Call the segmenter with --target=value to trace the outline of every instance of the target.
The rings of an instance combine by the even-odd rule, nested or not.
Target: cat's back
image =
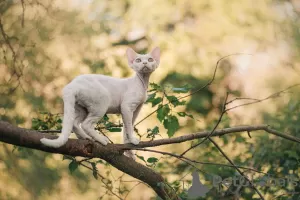
[[[124,87],[125,79],[116,78],[104,75],[98,74],[83,74],[85,75],[80,75],[74,78],[66,87],[75,87],[79,89],[90,88],[103,87],[109,90],[112,89],[120,88]]]
[[[104,82],[102,83],[109,82],[122,82],[122,79],[116,78],[109,76],[98,74],[82,74],[84,75],[80,75],[74,78],[71,83],[74,82],[78,83],[79,82],[85,83],[88,82],[92,82],[90,83],[97,82]]]

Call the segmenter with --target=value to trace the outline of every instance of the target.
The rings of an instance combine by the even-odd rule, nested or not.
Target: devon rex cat
[[[123,133],[123,139],[124,143],[131,143],[135,145],[139,144],[139,139],[134,136],[133,131],[133,124],[138,115],[147,96],[147,89],[151,73],[158,67],[160,60],[160,49],[157,47],[147,54],[137,54],[133,49],[128,48],[126,52],[129,66],[137,73],[133,77],[121,79],[102,75],[93,74],[81,75],[72,80],[69,84],[65,86],[63,90],[64,112],[62,132],[58,138],[53,140],[44,138],[40,141],[47,146],[57,148],[63,145],[67,142],[68,138],[73,130],[78,138],[95,140],[105,145],[109,142],[108,138],[94,130],[94,124],[107,113],[112,114],[120,113],[122,116],[124,128]],[[127,156],[134,157],[131,152],[127,152]]]

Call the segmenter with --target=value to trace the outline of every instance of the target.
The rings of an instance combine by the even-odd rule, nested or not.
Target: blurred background
[[[180,127],[174,136],[184,135],[205,129],[211,129],[219,118],[220,110],[227,92],[229,100],[239,97],[263,99],[276,92],[298,83],[300,76],[300,17],[300,0],[160,0],[145,1],[131,0],[111,0],[107,1],[93,0],[51,0],[0,0],[0,119],[25,128],[60,129],[63,104],[61,98],[61,89],[76,76],[81,74],[96,73],[122,78],[131,76],[133,72],[127,65],[125,53],[127,47],[131,47],[140,53],[146,53],[156,46],[161,48],[161,65],[152,75],[150,81],[165,87],[181,87],[187,84],[194,88],[199,88],[211,79],[217,62],[221,57],[234,54],[221,61],[214,81],[210,86],[191,96],[186,98],[186,105],[173,108],[172,112],[186,112],[194,117],[178,117]],[[103,182],[94,178],[91,171],[80,167],[73,174],[69,174],[68,161],[62,161],[62,155],[55,155],[12,146],[0,143],[0,199],[95,199],[118,199],[103,187]],[[217,142],[237,165],[255,168],[276,177],[296,177],[300,175],[299,163],[300,150],[296,143],[288,142],[263,132],[251,133],[251,139],[246,133],[229,135],[216,138]],[[263,102],[230,110],[221,121],[219,128],[241,125],[269,124],[278,130],[300,137],[300,100],[299,86],[280,95]],[[156,195],[150,188],[104,163],[99,162],[97,166],[100,174],[112,181],[111,188],[124,199],[155,199]],[[191,173],[194,169],[190,166],[165,156],[143,152],[137,153],[145,159],[154,156],[160,160],[151,168],[162,174],[180,193],[189,187],[191,181]],[[298,199],[300,195],[291,191],[300,191],[300,184],[293,186],[288,184],[284,186],[259,187],[266,199]],[[205,143],[187,154],[189,158],[205,162],[228,163],[207,140]],[[201,182],[211,187],[210,176],[215,173],[223,178],[237,174],[233,168],[196,164],[204,173],[200,173]],[[166,130],[154,114],[142,122],[136,127],[141,135],[158,125],[160,132],[157,138],[168,138]],[[155,148],[169,152],[180,153],[191,146],[191,142]],[[254,199],[258,197],[249,187],[241,190],[241,199]],[[147,103],[140,114],[137,122],[157,108]],[[107,133],[116,144],[121,142],[121,133]],[[219,191],[211,190],[204,199],[218,199]],[[249,102],[249,100],[233,101],[230,107]],[[109,116],[114,123],[119,123],[121,116]],[[266,175],[254,172],[255,179],[261,178]],[[38,121],[44,121],[44,127],[39,127]],[[150,140],[144,136],[141,140]]]

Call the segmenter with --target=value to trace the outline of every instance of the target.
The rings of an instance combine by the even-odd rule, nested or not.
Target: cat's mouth
[[[152,70],[146,66],[145,65],[142,69],[143,72],[151,72]]]

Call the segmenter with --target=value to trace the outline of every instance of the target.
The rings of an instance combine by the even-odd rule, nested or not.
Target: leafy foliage
[[[37,130],[61,130],[62,126],[62,120],[59,114],[52,114],[47,112],[43,112],[42,114],[41,112],[39,118],[33,118],[32,121],[32,129]]]
[[[160,127],[156,126],[152,129],[147,129],[147,136],[145,137],[149,138],[154,139],[157,134],[158,136],[159,132],[159,128]]]
[[[174,95],[168,95],[166,89],[163,87],[155,83],[151,83],[150,85],[151,87],[150,91],[152,92],[149,96],[146,102],[147,103],[152,103],[152,107],[158,105],[157,114],[157,118],[163,125],[167,130],[167,133],[169,137],[171,137],[178,131],[180,126],[179,123],[177,116],[173,115],[171,111],[172,111],[172,109],[180,105],[185,105],[186,101],[180,100],[180,97],[178,97]],[[179,87],[173,88],[172,87],[170,91],[172,91],[176,93],[187,93],[190,91],[191,87],[188,85],[184,85],[183,87]],[[185,112],[180,112],[176,113],[181,117],[183,117],[187,116],[192,118],[194,117],[190,114],[186,114]],[[165,96],[168,101],[168,102],[164,104],[163,100]],[[157,94],[159,94],[163,97],[156,97]]]
[[[163,52],[163,59],[157,76],[153,74],[157,83],[151,83],[147,102],[156,110],[157,121],[167,130],[158,129],[159,125],[146,125],[147,130],[146,137],[153,139],[159,134],[163,137],[166,131],[169,137],[175,136],[181,125],[185,125],[184,130],[189,132],[204,128],[210,129],[215,126],[215,118],[218,114],[222,96],[218,94],[231,89],[236,97],[244,92],[234,88],[241,88],[237,79],[231,76],[232,69],[236,68],[242,74],[246,72],[244,84],[251,82],[244,59],[241,66],[238,59],[222,60],[213,84],[184,99],[180,98],[200,88],[210,80],[212,68],[219,57],[235,52],[242,52],[248,49],[266,50],[272,57],[273,64],[286,67],[284,71],[280,72],[278,82],[272,78],[276,70],[268,71],[268,83],[273,81],[284,86],[285,79],[291,82],[298,70],[300,36],[299,31],[299,17],[293,1],[282,0],[278,1],[256,1],[254,7],[252,1],[204,1],[192,0],[188,2],[162,1],[158,4],[148,1],[95,1],[82,1],[78,3],[66,1],[25,1],[24,9],[21,1],[16,2],[2,0],[0,11],[2,24],[7,36],[0,35],[1,83],[0,118],[25,127],[32,121],[32,128],[38,130],[61,130],[61,116],[50,114],[61,112],[62,102],[60,96],[62,87],[80,73],[96,73],[126,77],[131,73],[123,54],[128,46],[135,48],[138,52],[147,52],[154,43],[161,47]],[[54,194],[61,198],[57,185],[66,176],[63,172],[69,168],[51,164],[58,161],[54,156],[19,147],[13,153],[7,144],[1,147],[0,163],[2,172],[1,181],[9,188],[13,188],[19,193],[11,192],[5,187],[0,190],[0,199],[32,199],[47,198]],[[233,154],[229,155],[237,165],[251,166],[274,175],[283,176],[294,174],[299,175],[299,153],[297,145],[270,137],[264,133],[252,134],[252,139],[245,134],[233,137],[225,136],[216,139],[225,151]],[[284,103],[285,99],[278,105],[269,105],[277,107],[277,114],[265,114],[264,121],[283,131],[299,136],[299,99],[295,98],[286,107]],[[93,199],[99,194],[99,187],[89,187],[92,179],[96,177],[96,165],[101,163],[101,174],[110,174],[109,164],[98,160],[89,165],[92,169],[93,175],[91,180],[76,167],[75,157],[67,160],[74,170],[69,178],[72,184],[72,191],[65,191],[75,195],[68,198],[80,198],[94,190]],[[191,167],[185,163],[175,162],[168,157],[153,163],[141,156],[139,160],[154,168],[165,177],[171,176],[180,178],[191,171]],[[210,162],[225,162],[214,147],[207,141],[190,155],[192,159]],[[218,174],[224,178],[235,175],[235,169],[217,166],[196,164],[198,168],[209,174]],[[120,132],[122,126],[105,116],[95,129],[103,131]],[[258,188],[272,198],[281,192],[288,192],[290,188]],[[169,183],[180,193],[182,199],[186,199],[186,187],[181,180]],[[228,127],[239,122],[240,118],[233,120],[225,115],[219,127]],[[255,199],[254,191],[246,189],[241,192],[244,199]],[[252,84],[251,88],[262,93],[265,86]],[[206,199],[220,199],[216,191],[212,191]],[[101,189],[104,194],[99,199],[108,199],[111,194]],[[168,151],[181,150],[175,145],[168,145]],[[300,198],[286,195],[279,199]],[[202,179],[209,181],[209,176],[204,173]],[[11,46],[5,44],[5,39],[9,39]],[[194,122],[201,116],[200,125]],[[40,109],[50,112],[38,114]],[[256,116],[259,121],[260,115],[257,110]],[[261,59],[258,66],[264,66]],[[294,53],[289,55],[284,49]],[[118,188],[120,193],[126,189]],[[282,64],[282,55],[286,55]],[[226,187],[222,186],[222,191],[226,191]],[[257,74],[262,75],[260,68]],[[15,55],[10,49],[15,49]],[[112,182],[107,183],[112,188]],[[279,54],[272,54],[279,50]]]

